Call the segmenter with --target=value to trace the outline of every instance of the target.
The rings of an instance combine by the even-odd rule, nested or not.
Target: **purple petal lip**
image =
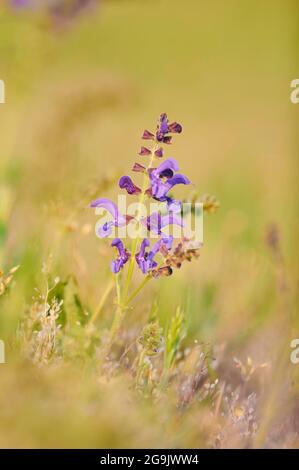
[[[191,183],[190,181],[185,175],[181,174],[177,174],[175,175],[169,179],[168,180],[166,184],[170,186],[170,188],[174,186],[174,185],[181,184],[187,185]]]
[[[115,238],[112,242],[111,245],[112,247],[116,247],[118,251],[118,256],[115,261],[114,259],[111,263],[111,268],[112,272],[116,274],[117,273],[121,270],[126,263],[130,257],[130,256],[129,252],[125,249],[123,243],[119,238]]]
[[[160,175],[163,171],[170,169],[174,171],[178,171],[179,170],[179,166],[177,162],[174,158],[169,158],[167,159],[161,163],[157,169],[153,170],[152,174],[156,175]]]
[[[115,224],[114,225],[113,221],[109,221],[111,222],[107,222],[98,228],[97,233],[98,234],[100,238],[105,238],[109,236],[112,232],[112,228]]]
[[[90,206],[94,208],[103,208],[113,216],[113,220],[105,223],[99,227],[97,232],[100,237],[103,238],[107,237],[111,234],[113,226],[124,226],[127,222],[126,217],[120,214],[116,205],[110,200],[106,198],[99,198],[92,202]]]
[[[94,200],[90,205],[90,207],[95,208],[102,208],[109,212],[113,217],[115,219],[125,219],[119,213],[118,209],[115,203],[109,199],[105,198],[101,198]]]
[[[122,189],[126,189],[127,193],[130,194],[136,194],[141,193],[141,189],[135,185],[129,176],[122,176],[119,181],[119,187]]]

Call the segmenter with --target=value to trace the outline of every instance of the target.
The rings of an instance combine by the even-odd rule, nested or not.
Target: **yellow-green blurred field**
[[[0,77],[6,84],[6,104],[0,104],[0,266],[4,273],[20,264],[12,279],[0,278],[0,337],[6,344],[6,364],[0,364],[0,447],[160,447],[183,448],[222,447],[299,447],[299,366],[290,362],[290,340],[299,337],[298,302],[298,129],[299,105],[290,103],[290,81],[298,76],[298,6],[296,0],[216,0],[208,3],[201,0],[103,0],[97,10],[87,13],[65,28],[53,28],[45,16],[29,11],[17,12],[0,3]],[[115,291],[106,291],[113,277],[108,266],[113,252],[107,241],[94,236],[95,212],[87,207],[94,196],[116,199],[118,177],[127,173],[138,157],[143,129],[152,128],[161,111],[183,124],[183,131],[167,153],[179,160],[182,172],[188,174],[200,194],[214,194],[221,203],[217,213],[204,215],[204,243],[199,260],[184,266],[167,279],[152,280],[128,310],[119,335],[107,359],[101,353],[115,310]],[[48,347],[37,334],[46,326],[33,318],[42,308],[40,296],[57,281],[47,300],[55,308],[55,298],[63,302]],[[152,354],[146,343],[147,328],[162,345],[177,326],[179,331],[175,357],[168,369],[163,348]],[[142,275],[136,272],[133,280],[137,287]]]

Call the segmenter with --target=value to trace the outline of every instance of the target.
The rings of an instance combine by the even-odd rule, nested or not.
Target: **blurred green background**
[[[41,284],[41,263],[51,252],[54,260],[54,273],[62,278],[72,275],[76,276],[82,301],[90,313],[95,308],[109,273],[110,250],[107,243],[96,238],[93,231],[96,216],[87,208],[90,195],[116,198],[118,185],[112,183],[136,161],[143,129],[151,129],[160,113],[165,112],[183,125],[183,132],[169,149],[168,155],[178,159],[181,171],[190,176],[198,192],[215,194],[222,205],[215,216],[206,215],[204,222],[204,244],[199,261],[184,267],[171,278],[147,286],[142,304],[137,304],[144,320],[154,294],[159,300],[161,322],[166,323],[178,304],[183,305],[187,319],[189,337],[225,345],[232,355],[250,354],[262,361],[269,359],[278,346],[281,326],[290,321],[289,328],[299,327],[294,311],[293,297],[288,312],[280,303],[276,282],[281,272],[281,263],[277,267],[265,242],[265,230],[270,223],[277,224],[284,261],[284,275],[293,286],[297,284],[298,250],[298,106],[290,102],[290,81],[298,76],[298,3],[294,0],[226,0],[222,1],[178,0],[105,0],[93,14],[84,14],[65,29],[54,29],[44,16],[30,11],[16,12],[4,5],[0,6],[0,78],[6,83],[6,103],[0,106],[0,265],[4,270],[20,263],[13,295],[4,301],[0,319],[0,337],[11,338],[24,307],[31,299],[35,285]],[[128,323],[138,321],[133,311]],[[288,343],[291,338],[288,331],[283,339]]]

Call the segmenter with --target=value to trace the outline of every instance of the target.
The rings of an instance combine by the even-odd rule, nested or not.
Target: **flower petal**
[[[168,158],[160,164],[158,168],[153,171],[154,174],[160,176],[164,172],[168,170],[177,171],[179,170],[179,166],[177,160],[176,160],[173,158]]]
[[[118,251],[119,255],[116,259],[111,261],[111,268],[112,272],[116,274],[117,273],[122,269],[130,257],[130,254],[125,248],[122,241],[118,238],[116,238],[112,241],[111,245],[112,247],[116,247]]]
[[[130,194],[136,194],[141,193],[141,189],[135,185],[129,176],[122,176],[119,181],[119,187],[122,189],[126,189],[127,193]]]
[[[175,175],[169,179],[168,179],[166,184],[169,188],[170,189],[174,186],[178,184],[182,184],[187,185],[191,183],[190,181],[185,175],[181,174],[177,174]]]
[[[107,222],[101,226],[100,225],[97,229],[97,235],[101,238],[105,238],[111,235],[112,231],[112,227],[115,225],[113,221],[109,221],[111,222]]]

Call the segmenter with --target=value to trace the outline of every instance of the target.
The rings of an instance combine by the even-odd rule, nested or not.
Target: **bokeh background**
[[[143,128],[152,129],[161,111],[183,124],[183,132],[169,149],[168,154],[179,160],[182,172],[190,176],[199,194],[214,194],[220,202],[220,210],[204,219],[204,246],[198,261],[184,267],[170,278],[151,282],[128,316],[124,329],[140,332],[155,301],[159,306],[158,316],[162,326],[167,325],[178,305],[184,310],[187,325],[186,346],[198,341],[210,344],[219,363],[220,382],[237,389],[235,359],[264,366],[254,382],[240,380],[244,397],[256,391],[259,401],[259,428],[252,446],[297,446],[299,422],[298,395],[298,367],[289,363],[290,341],[299,335],[297,302],[298,290],[298,107],[290,102],[290,81],[298,76],[298,3],[294,0],[252,1],[148,0],[103,0],[92,9],[58,23],[44,11],[27,8],[19,10],[2,1],[0,8],[0,78],[6,83],[6,103],[0,106],[0,266],[5,272],[14,266],[20,265],[8,292],[0,300],[0,336],[6,343],[6,365],[0,365],[1,383],[1,446],[198,447],[213,446],[202,429],[214,429],[206,414],[195,404],[180,423],[174,411],[130,396],[130,378],[124,373],[108,381],[74,356],[70,362],[40,367],[20,358],[16,332],[37,287],[42,289],[44,284],[42,265],[51,255],[51,273],[61,279],[75,278],[77,296],[91,316],[110,276],[109,262],[112,252],[106,243],[94,236],[95,215],[87,205],[94,196],[117,198],[117,177],[127,172],[137,158]],[[110,326],[113,307],[111,300],[98,322],[98,329]],[[223,446],[241,446],[232,423],[227,432]]]

